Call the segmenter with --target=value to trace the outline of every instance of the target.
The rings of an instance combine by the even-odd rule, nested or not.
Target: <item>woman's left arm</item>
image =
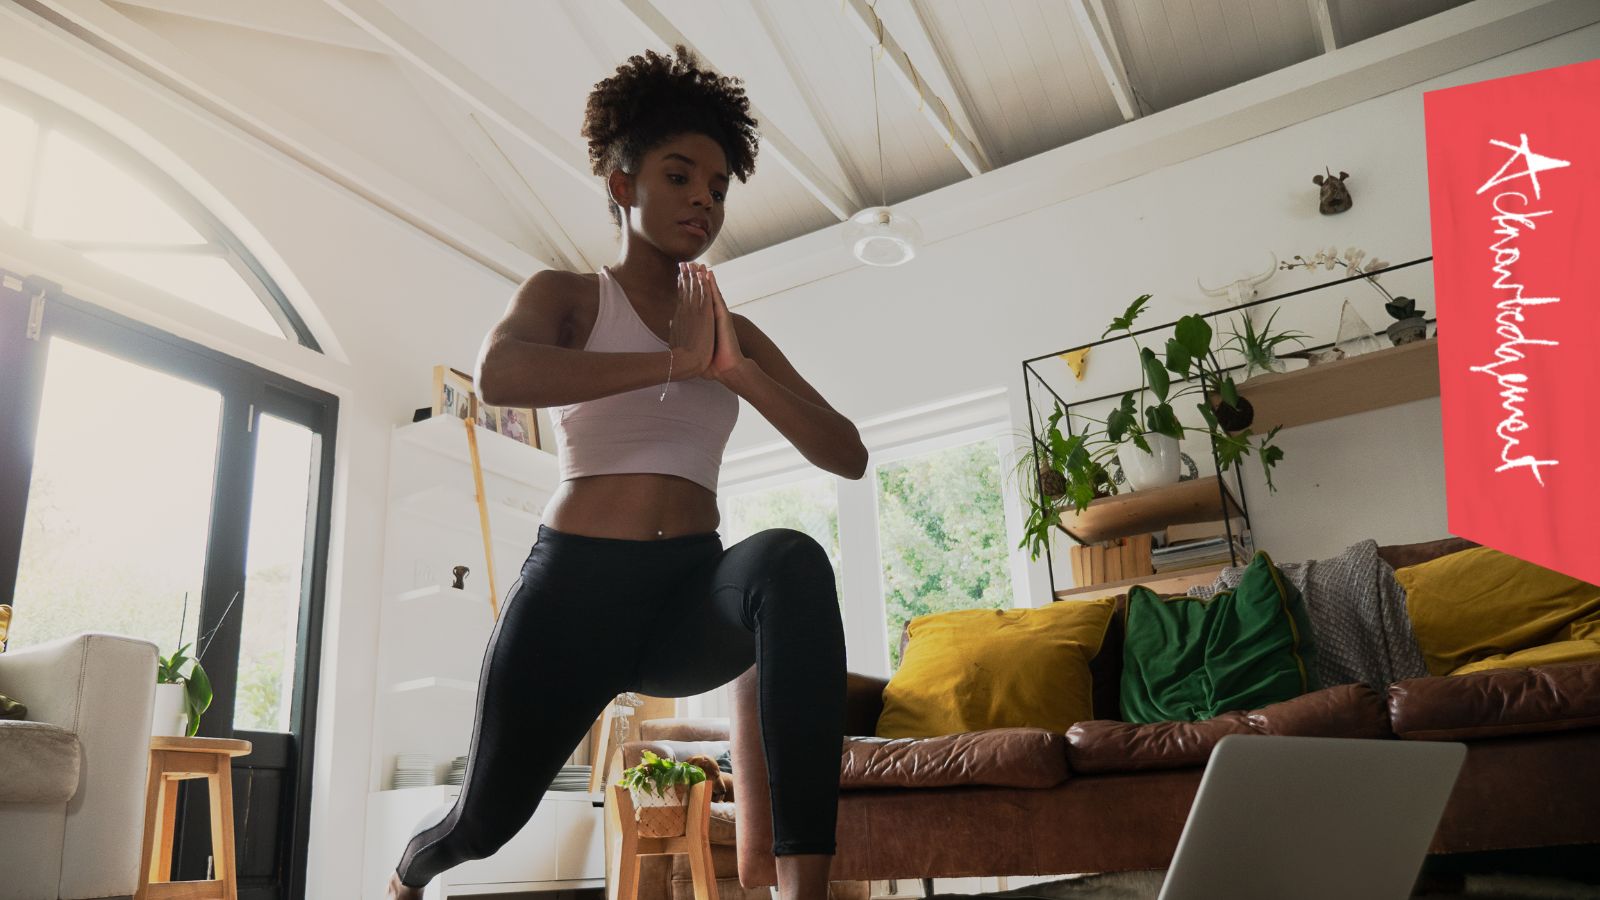
[[[808,461],[828,471],[853,480],[861,478],[866,470],[868,453],[854,424],[836,410],[808,383],[802,378],[775,344],[748,317],[732,316],[745,358],[719,376],[718,380],[749,402],[789,440]]]

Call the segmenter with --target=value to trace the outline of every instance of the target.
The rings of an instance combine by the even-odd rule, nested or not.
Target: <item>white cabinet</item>
[[[370,768],[363,896],[381,899],[388,878],[419,820],[452,804],[462,788],[446,784],[390,790],[397,754],[427,754],[435,759],[437,777],[443,781],[453,759],[468,752],[482,658],[494,625],[487,565],[465,425],[454,418],[439,417],[396,428],[392,437],[373,748]],[[600,794],[549,792],[529,822],[501,851],[488,859],[466,862],[436,879],[425,895],[431,900],[475,894],[604,886],[603,811]],[[532,546],[545,507],[560,481],[555,455],[480,428],[476,430],[493,546],[496,599],[502,604]],[[465,565],[469,571],[460,589],[453,587],[453,568]]]
[[[426,900],[478,894],[603,887],[605,872],[603,853],[603,810],[598,793],[548,792],[528,822],[495,856],[463,863],[434,880],[425,893]],[[459,795],[460,786],[437,786],[374,792],[369,797],[365,887],[367,898],[378,898],[415,826],[427,816],[443,814]]]

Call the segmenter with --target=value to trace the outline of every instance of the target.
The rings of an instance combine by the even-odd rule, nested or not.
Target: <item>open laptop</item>
[[[1158,900],[1389,900],[1409,897],[1467,751],[1463,743],[1241,735],[1223,737],[1212,753]]]

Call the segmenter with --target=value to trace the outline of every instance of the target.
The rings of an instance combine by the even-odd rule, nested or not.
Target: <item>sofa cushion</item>
[[[1208,597],[1165,599],[1140,585],[1129,589],[1121,696],[1122,718],[1129,722],[1196,721],[1297,696],[1310,690],[1315,661],[1315,643],[1300,592],[1282,576],[1265,551],[1257,551],[1235,587]]]
[[[1388,687],[1387,703],[1394,733],[1405,739],[1451,741],[1600,727],[1600,662],[1593,661],[1515,669],[1498,669],[1445,678],[1436,677],[1405,680]]]
[[[1396,570],[1396,577],[1405,588],[1407,607],[1430,674],[1443,675],[1458,671],[1600,657],[1600,587],[1487,547],[1476,547]],[[1521,651],[1559,643],[1567,645],[1541,654],[1511,657]]]
[[[1064,735],[1046,729],[1027,727],[1008,727],[923,738],[846,737],[842,753],[841,789],[918,788],[960,787],[981,785],[1022,788],[1051,788],[1068,778]]]
[[[1100,720],[1078,723],[1066,732],[1068,766],[1075,774],[1097,774],[1204,766],[1217,742],[1228,734],[1254,734],[1362,738],[1391,738],[1384,698],[1366,684],[1346,684],[1321,690],[1252,711],[1231,711],[1200,722],[1173,721],[1144,724]]]
[[[1093,718],[1092,687],[1088,664],[1102,643],[1115,604],[1109,597],[1086,601],[1062,601],[1041,608],[967,609],[919,616],[911,621],[907,655],[883,692],[883,708],[873,734],[885,738],[929,737],[1012,727],[1035,727],[1061,733],[1074,722]]]
[[[78,736],[64,727],[41,722],[0,721],[0,803],[65,803],[75,794],[78,786],[81,754]]]

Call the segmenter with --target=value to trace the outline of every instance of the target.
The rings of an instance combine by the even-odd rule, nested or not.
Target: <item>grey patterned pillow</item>
[[[1364,682],[1380,690],[1397,680],[1428,675],[1406,611],[1404,590],[1394,576],[1394,569],[1377,555],[1377,541],[1368,538],[1327,559],[1277,564],[1282,573],[1302,593],[1318,647],[1316,671],[1318,687]],[[1190,596],[1203,596],[1238,585],[1244,567],[1226,567],[1211,585],[1191,588]]]

